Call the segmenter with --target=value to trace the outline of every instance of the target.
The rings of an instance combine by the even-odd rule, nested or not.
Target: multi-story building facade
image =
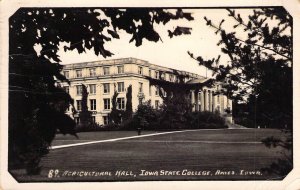
[[[80,112],[81,108],[82,94],[82,83],[87,87],[88,95],[88,108],[92,113],[93,120],[99,124],[108,124],[109,120],[108,116],[111,111],[112,105],[111,100],[114,93],[116,90],[118,92],[117,101],[117,109],[125,109],[127,88],[131,85],[132,87],[132,102],[133,112],[137,109],[141,100],[145,101],[149,101],[154,108],[159,108],[159,106],[163,101],[159,94],[159,90],[158,86],[150,85],[149,77],[160,80],[165,80],[171,82],[175,82],[178,80],[177,76],[174,72],[187,76],[183,79],[188,83],[193,83],[202,82],[209,79],[196,74],[177,70],[153,64],[143,60],[132,58],[125,58],[123,59],[106,60],[100,61],[79,63],[64,65],[62,72],[69,79],[70,83],[62,82],[60,84],[70,95],[74,100],[75,109]],[[225,109],[232,109],[232,102],[225,95],[219,95],[213,96],[213,93],[220,87],[217,85],[212,88],[205,87],[196,93],[195,91],[191,91],[191,100],[195,111],[213,111],[218,110],[222,116],[226,114]],[[72,115],[70,108],[67,113],[73,116],[76,122],[79,122],[78,114]],[[227,118],[231,121],[231,117]]]

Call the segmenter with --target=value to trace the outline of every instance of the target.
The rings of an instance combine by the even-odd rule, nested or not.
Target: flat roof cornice
[[[162,66],[150,63],[149,62],[144,60],[131,57],[127,57],[129,58],[112,59],[106,60],[102,60],[87,62],[75,63],[63,65],[64,69],[76,69],[93,67],[100,66],[109,66],[123,64],[134,64],[149,67],[150,69],[154,69],[161,70],[167,72],[173,73],[175,71],[179,72],[181,74],[189,75],[189,76],[197,78],[207,78],[200,75],[193,73],[185,71],[175,69]]]

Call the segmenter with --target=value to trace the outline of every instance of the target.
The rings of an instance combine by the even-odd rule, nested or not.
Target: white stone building
[[[184,80],[188,83],[200,83],[210,79],[206,78],[193,73],[186,72],[152,64],[146,61],[134,58],[125,58],[121,59],[117,59],[79,63],[64,65],[62,73],[69,79],[70,84],[63,82],[59,84],[71,95],[74,100],[74,105],[77,111],[81,110],[82,83],[87,87],[88,95],[88,108],[93,114],[93,120],[99,124],[107,124],[109,120],[108,117],[112,107],[111,100],[115,90],[119,93],[117,99],[117,109],[125,109],[127,88],[132,84],[132,103],[133,111],[136,110],[140,102],[140,98],[142,97],[144,102],[150,100],[151,104],[154,108],[158,108],[162,102],[162,98],[159,96],[159,92],[157,86],[151,86],[147,77],[174,82],[178,80],[174,71],[187,76]],[[205,87],[195,94],[195,91],[191,91],[191,99],[194,107],[193,110],[210,111],[218,110],[220,114],[226,116],[228,121],[232,122],[231,114],[226,114],[225,109],[229,109],[232,110],[232,102],[225,95],[219,95],[213,96],[214,93],[220,85],[217,85],[213,88]],[[78,114],[74,114],[74,118],[76,122],[79,122]],[[68,113],[73,116],[69,108]]]

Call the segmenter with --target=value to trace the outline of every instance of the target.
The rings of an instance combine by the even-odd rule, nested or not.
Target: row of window
[[[80,118],[78,117],[74,117],[75,123],[78,124],[80,123]],[[92,118],[92,122],[95,123],[96,123],[96,117],[94,116],[90,117]],[[106,117],[107,117],[107,116],[106,115]]]
[[[165,78],[166,74],[165,73],[161,73],[161,77],[159,71],[154,71],[155,73],[154,77],[155,79],[159,79],[161,78],[162,80],[166,80],[166,76]],[[169,81],[174,82],[175,76],[173,74],[169,74]],[[143,75],[143,67],[138,67],[138,74]],[[152,71],[154,70],[149,69],[148,77],[149,75],[149,77],[153,77]]]
[[[125,98],[117,98],[117,109],[121,109],[119,110],[125,109]],[[104,110],[110,110],[111,108],[111,99],[107,98],[104,98],[103,100]],[[96,99],[90,99],[89,104],[90,102],[89,106],[90,104],[90,109],[91,111],[95,111],[97,108],[97,103]],[[76,100],[76,108],[78,111],[82,110],[82,100]]]
[[[103,119],[104,125],[108,125],[109,123],[109,117],[107,116],[103,116]],[[75,123],[78,124],[80,123],[80,118],[78,117],[74,117]],[[92,116],[92,122],[95,123],[96,123],[96,119],[95,116]]]
[[[80,78],[83,77],[82,70],[83,69],[79,69],[75,70],[75,76],[76,78]],[[159,79],[161,76],[161,79],[165,80],[165,73],[162,73],[160,77],[159,75],[159,71],[155,71],[155,73],[154,78]],[[96,68],[89,68],[89,76],[91,77],[96,76]],[[103,67],[103,75],[110,75],[110,67]],[[117,70],[118,74],[123,74],[124,72],[124,66],[117,66]],[[173,74],[169,74],[169,81],[173,82],[174,81],[175,77]],[[139,66],[138,69],[138,74],[143,75],[143,67]],[[66,78],[70,78],[70,76],[69,71],[64,71],[64,75]],[[154,70],[149,69],[149,71],[148,76],[152,77],[152,71]]]
[[[117,98],[117,109],[121,110],[125,109],[125,98]],[[107,98],[104,98],[103,100],[104,110],[110,110],[111,108],[111,99]],[[91,112],[92,111],[96,111],[97,107],[97,103],[96,99],[90,99],[89,103]],[[76,109],[79,111],[83,110],[82,109],[82,100],[76,100]],[[155,102],[155,107],[157,110],[159,106],[159,102],[157,99]]]
[[[88,87],[89,94],[96,94],[96,84],[89,84]],[[110,83],[105,83],[101,84],[103,85],[103,93],[107,94],[110,93]],[[125,91],[124,82],[118,82],[117,85],[117,92],[123,92]],[[82,85],[77,85],[76,88],[76,95],[82,95]],[[69,86],[65,86],[64,88],[67,93],[69,93]]]
[[[105,94],[109,94],[110,92],[110,83],[103,83],[103,93]],[[89,84],[88,87],[89,94],[96,94],[96,84]],[[124,86],[124,82],[117,82],[117,92],[124,92],[125,90]],[[76,88],[76,95],[80,96],[81,94],[82,96],[82,85],[77,85]],[[139,93],[143,93],[143,83],[141,82],[139,82],[139,87],[138,91]],[[67,93],[69,93],[69,86],[65,86],[64,88]],[[158,88],[156,88],[155,93],[155,95],[159,95],[159,91]],[[149,86],[149,93],[150,97],[152,93],[151,89],[151,86]]]
[[[83,77],[82,73],[82,69],[79,69],[75,70],[75,76],[76,78],[80,78]],[[91,77],[96,76],[96,68],[89,68],[89,76]],[[110,67],[103,67],[103,75],[110,75]],[[124,66],[117,66],[118,70],[118,74],[123,74],[124,72]],[[69,71],[64,71],[64,75],[66,78],[70,78]]]

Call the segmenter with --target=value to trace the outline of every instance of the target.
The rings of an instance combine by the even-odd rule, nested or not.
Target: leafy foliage
[[[133,117],[132,120],[128,125],[130,125],[130,128],[132,128],[136,129],[141,128],[142,130],[146,130],[157,129],[158,125],[158,120],[160,113],[158,110],[156,110],[151,106],[150,101],[146,101],[148,102],[144,102],[138,106],[138,108]]]
[[[132,85],[129,85],[127,89],[126,98],[126,105],[125,116],[125,120],[129,119],[131,118],[133,113],[132,102]]]
[[[279,159],[273,162],[269,167],[265,168],[262,169],[263,172],[272,173],[274,173],[280,176],[286,176],[293,168],[293,164],[292,147],[292,135],[289,130],[284,129],[286,130],[282,130],[282,133],[288,134],[287,135],[285,139],[281,139],[273,137],[273,136],[263,139],[262,142],[269,148],[273,147],[274,148],[278,147],[282,149],[280,153],[282,154],[282,158]]]
[[[188,128],[197,129],[212,129],[223,128],[227,128],[226,124],[225,123],[225,119],[220,116],[221,115],[217,113],[207,112],[209,111],[204,111],[202,112],[190,112],[186,117],[188,125]]]
[[[165,103],[158,109],[154,109],[151,105],[149,101],[138,106],[138,108],[132,119],[125,124],[126,129],[136,129],[140,128],[143,130],[167,130],[190,129],[209,129],[226,128],[225,121],[218,113],[206,112],[208,111],[200,112],[192,112],[191,109],[183,111],[179,110],[183,105],[177,106],[179,105],[175,104],[168,103],[168,107]],[[170,116],[173,114],[173,117]]]
[[[185,27],[181,27],[177,26],[173,32],[169,30],[168,31],[170,38],[173,38],[171,37],[176,36],[184,34],[191,34],[191,30],[192,28]]]
[[[225,93],[236,100],[235,104],[243,111],[242,116],[244,121],[246,120],[248,124],[253,124],[255,128],[257,125],[285,129],[291,134],[292,127],[293,107],[292,85],[293,83],[292,60],[293,56],[292,45],[292,30],[293,22],[292,18],[286,10],[282,7],[254,9],[252,14],[246,18],[242,16],[233,9],[228,9],[228,16],[233,19],[236,23],[233,27],[233,31],[229,32],[223,28],[224,19],[217,25],[213,23],[210,19],[204,17],[207,25],[215,29],[215,34],[220,35],[221,39],[218,44],[224,54],[228,56],[230,60],[230,64],[225,65],[219,63],[220,55],[217,59],[205,60],[200,56],[196,57],[190,52],[188,52],[191,57],[198,61],[199,65],[202,65],[213,71],[217,81],[225,81]],[[282,146],[288,154],[285,158],[273,163],[269,168],[263,170],[280,175],[286,175],[293,167],[291,154],[292,142],[291,138],[284,140],[269,137],[262,141],[268,147]],[[244,104],[237,105],[237,101],[243,101]],[[235,116],[241,116],[236,111]],[[242,32],[247,35],[241,35]]]
[[[82,94],[81,107],[81,111],[79,112],[80,124],[81,125],[85,127],[86,127],[92,124],[93,123],[92,120],[92,112],[88,110],[88,94],[86,86],[83,83],[82,86]]]
[[[187,93],[176,91],[177,92],[171,94],[169,90],[169,92],[166,96],[162,95],[162,97],[164,97],[163,103],[161,106],[161,110],[162,110],[160,118],[160,123],[166,128],[179,128],[181,127],[186,128],[185,124],[187,124],[187,120],[186,115],[192,111],[192,107],[190,98],[189,97],[189,93]]]
[[[249,117],[256,125],[266,125],[272,127],[283,128],[286,124],[290,129],[292,125],[292,38],[291,34],[292,26],[292,18],[284,8],[280,7],[275,8],[270,8],[254,9],[252,14],[246,18],[237,13],[238,10],[228,9],[228,16],[233,19],[236,23],[233,27],[234,32],[227,32],[223,27],[224,19],[217,25],[213,23],[209,18],[204,18],[208,26],[214,28],[221,39],[218,44],[224,54],[228,56],[231,62],[226,65],[219,63],[220,55],[217,59],[205,60],[200,56],[196,57],[189,51],[191,57],[198,61],[199,64],[204,66],[213,71],[216,77],[216,80],[225,82],[224,88],[227,91],[221,92],[231,96],[234,100],[246,102],[249,107]],[[243,31],[244,35],[240,35]]]
[[[105,57],[110,57],[113,53],[105,48],[104,44],[114,38],[119,38],[119,33],[121,29],[132,36],[131,42],[135,41],[136,46],[142,45],[143,39],[156,42],[161,38],[155,30],[155,24],[161,23],[165,24],[172,20],[184,19],[192,20],[193,18],[190,13],[186,13],[179,9],[172,12],[164,9],[150,9],[146,8],[130,9],[115,9],[107,8],[103,9],[89,8],[78,8],[74,9],[70,8],[20,8],[9,20],[9,139],[9,168],[21,167],[22,168],[27,167],[28,173],[39,173],[38,164],[41,157],[46,154],[57,130],[63,133],[75,134],[74,128],[75,124],[64,112],[73,101],[69,95],[56,85],[56,80],[67,81],[67,79],[60,73],[62,68],[58,54],[60,44],[65,42],[64,51],[70,51],[75,50],[79,53],[84,53],[86,49],[93,49],[95,54]],[[35,51],[37,46],[41,47],[41,51]],[[139,20],[142,24],[136,24]]]
[[[128,34],[132,34],[131,42],[135,41],[135,45],[138,46],[142,45],[143,38],[151,41],[156,42],[161,39],[158,33],[154,29],[154,23],[158,24],[162,23],[163,25],[172,20],[182,19],[193,20],[193,18],[190,13],[185,13],[180,9],[176,10],[175,14],[172,13],[163,9],[158,9],[141,8],[137,9],[128,9],[124,10],[118,9],[103,9],[104,14],[111,18],[111,23],[115,29],[120,29],[125,30]],[[178,35],[176,31],[169,31],[169,33]],[[135,22],[139,22],[137,21],[141,21],[142,25],[136,25]],[[183,34],[191,34],[186,32]]]
[[[109,117],[109,121],[110,121],[109,123],[118,125],[119,124],[122,122],[122,116],[124,115],[124,111],[122,110],[117,109],[117,99],[118,93],[119,92],[115,91],[111,100],[112,104],[111,114],[110,112]]]
[[[163,99],[163,103],[161,107],[160,106],[161,111],[160,120],[160,124],[166,128],[170,129],[187,128],[187,116],[192,110],[192,106],[190,96],[192,90],[198,91],[205,86],[209,87],[213,84],[211,79],[203,83],[187,83],[185,79],[189,76],[188,75],[180,73],[174,69],[171,74],[175,75],[177,80],[172,82],[164,80],[162,77],[162,73],[159,73],[159,79],[156,79],[149,77],[146,78],[150,81],[150,85],[156,86],[159,90],[159,96]]]

